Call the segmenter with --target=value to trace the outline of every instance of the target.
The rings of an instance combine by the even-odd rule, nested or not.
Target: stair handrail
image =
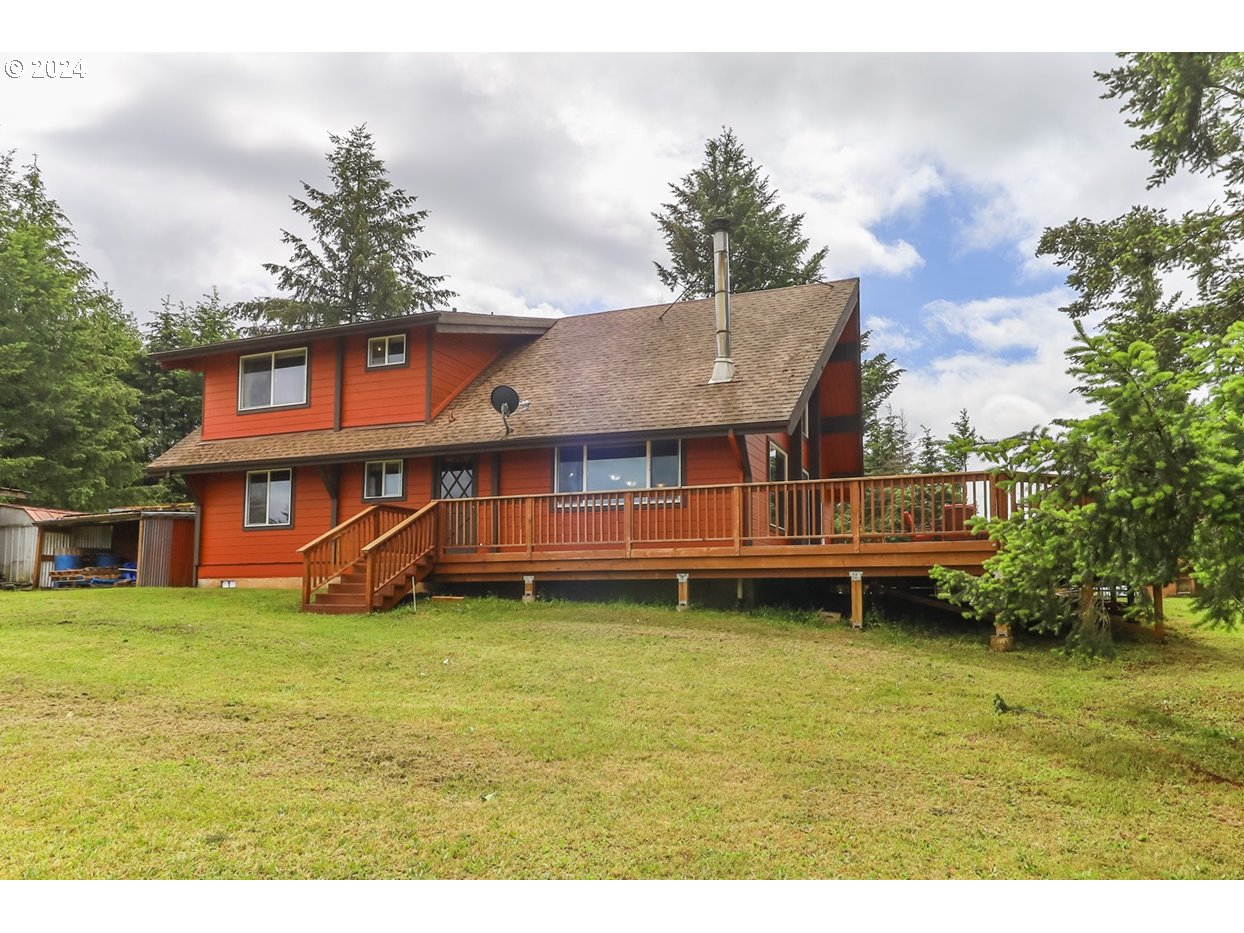
[[[296,550],[304,559],[302,587],[302,606],[305,610],[310,604],[312,594],[327,586],[331,581],[362,558],[361,544],[356,552],[352,546],[346,554],[328,555],[329,548],[363,522],[374,522],[378,529],[382,521],[382,515],[410,513],[408,508],[385,503],[379,503],[367,507]],[[374,531],[367,536],[374,539]]]
[[[377,593],[387,585],[401,576],[430,553],[434,553],[437,546],[436,530],[434,526],[428,536],[426,546],[416,553],[412,552],[410,559],[394,569],[383,579],[377,579],[376,561],[388,544],[421,522],[434,522],[440,501],[435,499],[364,546],[361,555],[365,563],[365,593],[368,607],[372,606]]]

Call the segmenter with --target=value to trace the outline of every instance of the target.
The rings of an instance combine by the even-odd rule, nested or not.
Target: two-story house
[[[951,490],[943,477],[915,496],[912,478],[883,485],[862,478],[859,282],[853,279],[706,299],[553,319],[443,312],[239,340],[155,354],[162,365],[204,373],[203,424],[148,467],[183,475],[200,507],[195,561],[199,586],[302,586],[304,606],[325,611],[359,611],[393,604],[422,578],[467,582],[547,579],[678,578],[684,598],[688,579],[921,574],[935,563],[977,566],[990,547],[964,529],[964,516],[998,511],[996,491],[965,477]],[[503,419],[493,402],[500,386],[512,387],[524,403]]]

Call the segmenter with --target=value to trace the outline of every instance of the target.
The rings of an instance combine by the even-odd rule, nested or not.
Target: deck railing
[[[420,561],[431,556],[436,551],[439,502],[432,502],[392,527],[362,548],[362,554],[365,564],[365,592],[368,605],[372,605],[377,594],[386,587],[413,573]]]
[[[298,550],[305,560],[302,587],[302,603],[304,607],[310,604],[312,594],[325,587],[362,558],[364,547],[413,514],[413,509],[390,505],[373,505],[344,521]]]
[[[610,551],[628,556],[684,548],[716,548],[738,553],[745,547],[815,545],[859,548],[875,544],[932,541],[979,540],[981,536],[972,530],[972,519],[1003,517],[1028,507],[1034,495],[1050,485],[1047,477],[1018,478],[985,472],[954,473],[756,483],[751,484],[443,500],[439,502],[438,546],[447,553],[498,552],[532,556],[539,552]]]

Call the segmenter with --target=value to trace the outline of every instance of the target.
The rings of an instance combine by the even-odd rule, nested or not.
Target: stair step
[[[366,611],[362,605],[327,605],[316,602],[306,607],[306,611],[322,614],[362,614]]]
[[[366,602],[362,594],[323,593],[316,596],[314,606],[352,606],[361,611],[365,608]]]

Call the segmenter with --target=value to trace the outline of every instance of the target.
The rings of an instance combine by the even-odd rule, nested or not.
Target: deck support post
[[[522,602],[527,603],[533,603],[535,600],[535,575],[524,575],[523,578],[524,589],[522,598]]]
[[[863,571],[849,571],[851,594],[851,625],[853,629],[862,629],[864,621]]]
[[[1154,635],[1160,639],[1165,639],[1163,596],[1162,587],[1159,583],[1152,586],[1152,591],[1154,606]]]
[[[990,647],[992,651],[1004,652],[1013,650],[1014,646],[1014,642],[1011,625],[1008,623],[999,623],[995,622],[995,633],[990,640]]]
[[[676,573],[677,585],[677,611],[686,611],[689,607],[689,573]]]

